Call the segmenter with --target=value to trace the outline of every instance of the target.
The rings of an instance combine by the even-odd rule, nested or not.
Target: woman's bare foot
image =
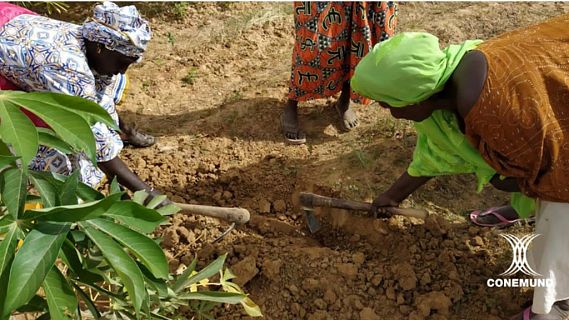
[[[335,105],[336,110],[342,122],[343,130],[350,131],[359,126],[359,121],[355,112],[350,106],[350,99],[351,89],[348,81],[346,81],[343,86],[341,94],[338,100]]]
[[[290,99],[287,103],[281,116],[281,126],[285,137],[289,143],[294,144],[302,144],[306,143],[306,138],[304,132],[300,128],[298,117],[298,102]]]

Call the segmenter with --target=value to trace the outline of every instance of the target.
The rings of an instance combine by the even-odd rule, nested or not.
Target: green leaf
[[[17,159],[19,159],[19,157],[11,156],[0,155],[0,171],[2,171],[7,168],[12,167],[15,165]]]
[[[20,214],[23,210],[26,197],[27,177],[25,171],[15,168],[6,170],[3,174],[4,176],[4,183],[3,190],[2,199],[6,206],[9,212],[14,219],[18,219]]]
[[[236,304],[241,303],[243,299],[247,297],[245,294],[238,293],[224,292],[218,292],[202,291],[200,292],[192,292],[184,294],[178,296],[179,299],[190,300],[195,300],[208,301],[218,303]]]
[[[263,316],[261,311],[258,305],[255,304],[249,297],[245,297],[241,303],[242,306],[247,314],[252,317],[261,317]]]
[[[83,301],[89,310],[91,314],[95,320],[98,320],[101,316],[95,305],[88,295],[77,285],[73,282],[73,286],[80,299]]]
[[[77,170],[67,178],[62,187],[60,195],[60,203],[63,205],[75,205],[78,203],[76,194],[77,192],[79,177],[79,170]]]
[[[29,232],[25,239],[23,244],[16,254],[11,269],[4,310],[11,311],[23,305],[32,298],[44,280],[49,271],[54,264],[63,242],[69,229],[69,224],[43,223],[39,223],[36,228]]]
[[[52,320],[69,319],[75,319],[77,316],[78,301],[73,290],[59,269],[54,265],[48,273],[44,281],[43,286],[46,297],[48,303],[49,311]]]
[[[180,211],[182,209],[180,208],[174,204],[169,204],[169,205],[161,207],[162,208],[156,209],[161,215],[166,216],[172,215]]]
[[[38,175],[32,172],[30,178],[31,182],[39,193],[46,208],[58,206],[59,204],[58,194],[59,192],[56,186],[52,184],[49,180],[45,179]]]
[[[5,237],[0,244],[0,274],[2,274],[7,267],[11,262],[15,252],[16,244],[17,246],[18,225],[14,223],[11,225],[9,230]]]
[[[73,154],[74,152],[73,147],[59,138],[55,133],[55,132],[49,129],[43,128],[36,128],[38,132],[39,144],[55,149],[59,151],[64,154]]]
[[[65,142],[72,146],[75,151],[84,151],[87,156],[93,161],[95,161],[96,150],[95,139],[92,131],[87,120],[76,113],[59,105],[55,106],[49,106],[42,101],[35,101],[31,100],[26,96],[33,93],[28,93],[24,96],[17,97],[16,99],[12,98],[13,102],[33,113],[46,122],[59,137],[65,137]],[[33,133],[35,134],[36,142],[34,153],[37,151],[37,132],[32,123]],[[29,163],[29,159],[22,157],[25,163]]]
[[[0,136],[4,142],[11,144],[15,151],[16,155],[21,156],[24,170],[27,170],[27,166],[36,154],[38,147],[38,135],[35,127],[26,115],[21,111],[19,107],[7,99],[8,96],[7,91],[2,91],[0,98],[0,119],[1,123],[0,128]]]
[[[87,235],[96,245],[102,252],[105,258],[117,273],[124,284],[133,304],[135,311],[138,313],[141,308],[142,304],[146,297],[146,291],[144,283],[144,279],[142,273],[133,260],[128,254],[124,252],[122,247],[111,238],[103,233],[91,227],[85,227],[85,231]]]
[[[80,116],[87,121],[91,125],[97,122],[101,122],[118,131],[118,127],[105,109],[95,102],[82,98],[65,94],[44,92],[39,92],[25,93],[14,91],[2,91],[8,95],[10,100],[17,104],[23,105],[27,109],[42,118],[41,114],[35,112],[38,109],[64,109]]]
[[[178,277],[177,278],[174,284],[173,288],[174,292],[178,293],[178,292],[187,287],[186,282],[192,274],[195,269],[197,265],[197,257],[195,257],[190,264],[183,273],[183,274]]]
[[[161,203],[168,198],[167,197],[166,195],[160,195],[152,198],[146,205],[147,208],[154,209]]]
[[[145,207],[132,201],[121,201],[114,204],[103,216],[111,217],[132,228],[133,229],[138,230],[144,233],[152,233],[155,229],[165,218],[156,211]]]
[[[110,192],[111,194],[118,193],[122,193],[122,191],[118,183],[117,177],[115,176],[111,182],[110,187]]]
[[[73,222],[92,219],[96,218],[106,213],[113,204],[119,202],[121,194],[115,194],[101,200],[82,204],[39,209],[28,210],[22,215],[21,219],[32,219],[40,221],[67,222]]]
[[[27,304],[17,309],[18,312],[43,312],[47,311],[48,307],[47,302],[41,297],[37,295],[35,295]]]
[[[65,260],[66,264],[70,269],[78,278],[81,282],[91,284],[104,281],[104,278],[100,275],[84,268],[77,250],[70,240],[66,239],[61,248],[62,258]]]
[[[126,227],[105,219],[92,219],[94,220],[87,221],[86,224],[99,230],[104,232],[112,237],[124,246],[128,248],[130,252],[140,260],[152,273],[156,277],[162,279],[167,279],[169,274],[168,269],[168,264],[162,248],[151,239],[144,235],[130,229]]]
[[[166,281],[158,279],[152,275],[152,274],[144,265],[137,262],[137,264],[142,272],[145,278],[147,283],[153,287],[161,298],[164,298],[169,296],[168,286],[166,282]]]
[[[174,291],[177,293],[188,286],[197,283],[202,280],[209,278],[218,273],[223,267],[227,255],[225,254],[219,257],[214,261],[194,275],[186,279],[181,281]]]
[[[143,190],[138,190],[140,191],[136,191],[133,195],[133,197],[132,201],[142,205],[144,204],[144,202],[148,196],[148,194],[147,192]]]

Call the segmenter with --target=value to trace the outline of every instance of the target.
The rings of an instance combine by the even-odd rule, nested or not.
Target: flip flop
[[[282,113],[280,117],[280,122],[284,137],[290,144],[297,145],[301,145],[306,143],[306,137],[305,137],[303,132],[299,129],[298,128],[297,132],[302,138],[297,139],[293,139],[288,137],[286,134],[292,132],[289,130],[287,131],[285,127],[284,115]]]
[[[522,220],[520,218],[512,220],[507,219],[497,212],[500,207],[494,207],[486,210],[485,211],[477,210],[470,213],[470,219],[472,223],[478,226],[485,227],[506,227],[512,225],[516,222]],[[488,223],[481,223],[477,221],[478,218],[487,216],[492,215],[500,221],[500,222],[492,224]]]

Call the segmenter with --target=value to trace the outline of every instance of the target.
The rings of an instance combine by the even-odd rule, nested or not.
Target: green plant
[[[78,319],[88,310],[93,318],[141,319],[168,319],[168,306],[189,304],[189,301],[204,300],[208,303],[245,303],[251,300],[238,288],[224,282],[220,288],[223,292],[196,291],[192,295],[191,286],[209,277],[223,268],[215,262],[196,274],[188,273],[174,279],[169,273],[166,258],[158,243],[147,235],[165,220],[165,216],[177,212],[178,208],[172,205],[156,209],[165,197],[156,197],[144,206],[147,195],[143,192],[135,193],[132,200],[120,200],[123,195],[116,181],[112,182],[107,196],[80,182],[77,173],[67,176],[46,172],[30,172],[26,165],[34,156],[39,144],[52,146],[68,153],[83,152],[95,161],[95,142],[89,125],[100,121],[116,129],[116,126],[105,110],[95,103],[76,97],[51,93],[27,93],[3,90],[0,94],[0,284],[0,319],[8,319],[11,314],[32,312],[51,319]],[[22,107],[42,118],[52,129],[36,129],[30,120],[21,112]],[[92,299],[93,292],[107,298],[108,302]],[[259,309],[253,307],[245,310],[251,313]],[[220,278],[229,280],[224,273]]]
[[[178,19],[182,19],[187,15],[189,6],[190,4],[187,2],[175,2],[173,8],[173,12],[176,18]]]
[[[186,75],[182,78],[182,82],[186,84],[192,85],[195,83],[195,79],[197,79],[198,75],[198,68],[194,67],[193,67],[189,69]]]
[[[69,6],[70,5],[64,2],[53,2],[49,1],[45,2],[20,1],[15,3],[19,5],[28,8],[43,6],[43,9],[50,15],[54,12],[60,13],[65,12],[68,10]]]
[[[175,43],[175,36],[170,32],[168,32],[167,35],[168,43],[173,46]]]

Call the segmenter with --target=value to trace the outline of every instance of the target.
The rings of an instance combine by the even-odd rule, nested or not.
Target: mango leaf
[[[148,284],[156,290],[160,298],[164,298],[169,296],[169,292],[167,283],[163,280],[157,279],[144,265],[137,262],[138,267],[140,268],[147,283]]]
[[[18,224],[12,224],[8,232],[0,244],[0,274],[2,274],[7,267],[11,262],[15,252],[16,244],[17,246]]]
[[[0,95],[0,119],[1,123],[0,128],[0,136],[2,140],[12,146],[17,156],[21,156],[24,170],[27,170],[27,166],[35,155],[38,148],[38,135],[35,127],[29,119],[20,109],[16,104],[9,100],[9,95],[8,91],[3,91]]]
[[[35,295],[27,304],[17,309],[18,312],[43,312],[47,311],[48,307],[47,302],[41,297],[37,295]]]
[[[27,176],[25,171],[15,168],[6,170],[3,174],[4,178],[2,199],[6,206],[10,214],[14,219],[18,219],[20,214],[23,210],[27,191],[26,189],[27,185]]]
[[[73,290],[59,269],[54,265],[48,273],[43,283],[43,287],[46,297],[49,309],[50,316],[52,320],[69,319],[77,319],[77,313],[78,301]]]
[[[136,191],[133,195],[133,197],[132,201],[133,201],[139,204],[143,205],[145,201],[149,194],[144,190],[138,190],[140,191]]]
[[[84,292],[79,286],[74,283],[73,282],[73,286],[80,299],[83,301],[89,310],[91,314],[95,320],[98,320],[101,316],[95,305],[89,296],[89,295]]]
[[[130,297],[135,310],[138,314],[140,310],[147,294],[142,273],[133,260],[128,254],[124,252],[122,247],[111,238],[103,233],[91,227],[86,227],[81,223],[87,235],[102,252],[105,258],[117,273],[125,285],[127,292]]]
[[[79,170],[76,170],[73,174],[68,177],[64,183],[61,189],[60,196],[60,203],[63,205],[76,205],[78,201],[76,195],[78,186],[79,174]]]
[[[62,140],[56,135],[54,131],[44,128],[35,128],[38,132],[39,144],[52,148],[57,150],[64,154],[71,154],[75,153],[72,146]]]
[[[43,223],[39,223],[36,228],[29,232],[25,239],[23,244],[16,254],[12,266],[7,291],[4,309],[9,311],[17,309],[31,299],[37,291],[47,274],[54,264],[63,242],[70,227],[70,224]]]
[[[123,192],[122,191],[118,183],[117,177],[115,176],[111,182],[110,187],[110,194],[119,193]]]
[[[177,285],[174,290],[177,293],[192,284],[198,283],[200,281],[211,277],[219,272],[223,267],[227,254],[223,254],[214,261],[194,275],[188,278],[184,279],[179,279],[181,280]]]
[[[111,206],[119,201],[121,194],[115,194],[101,200],[77,205],[60,206],[52,208],[48,208],[28,210],[22,215],[21,219],[32,219],[40,221],[67,222],[74,222],[96,218],[108,211]]]
[[[174,204],[169,204],[169,205],[161,207],[162,208],[156,209],[161,215],[166,216],[172,215],[180,211],[182,209],[180,208]]]
[[[34,111],[38,109],[64,109],[80,116],[84,119],[91,125],[97,122],[101,122],[118,131],[118,127],[105,109],[95,102],[82,98],[65,94],[44,92],[37,92],[27,93],[16,91],[3,91],[4,94],[8,96],[8,99],[16,104],[24,106],[27,109],[40,117],[42,116]]]
[[[68,238],[66,239],[62,246],[61,251],[61,255],[62,259],[66,262],[66,264],[70,269],[72,273],[76,275],[79,280],[84,283],[91,284],[104,281],[104,278],[100,275],[94,272],[85,269],[80,258],[78,251]]]
[[[20,158],[19,157],[11,156],[0,155],[0,171],[2,171],[7,168],[12,167],[16,164],[16,160]]]
[[[35,173],[36,172],[31,172],[30,180],[36,189],[40,194],[42,200],[45,208],[54,207],[59,205],[59,199],[58,195],[59,193],[59,189],[47,179],[43,178],[42,176]]]
[[[169,274],[168,269],[168,263],[163,251],[158,244],[146,236],[130,229],[126,227],[105,219],[95,219],[86,221],[86,224],[99,230],[102,231],[112,237],[124,246],[146,266],[156,278],[163,279],[167,279]]]
[[[104,198],[104,195],[87,185],[81,182],[79,182],[77,189],[77,196],[83,200],[87,202],[96,200],[100,200]],[[40,177],[48,181],[60,189],[68,177],[69,176],[50,172],[32,172],[32,175],[35,176]]]
[[[56,105],[48,106],[46,102],[40,100],[34,99],[34,97],[28,95],[38,95],[33,93],[26,93],[11,91],[3,91],[0,101],[0,107],[2,102],[6,105],[19,111],[18,107],[23,108],[33,113],[46,122],[59,137],[65,137],[65,141],[77,151],[84,151],[90,159],[94,161],[96,152],[95,139],[88,122],[81,116],[60,105]],[[34,155],[37,150],[38,135],[36,129],[24,114],[20,113],[30,124],[32,128],[26,127],[26,129],[35,135]],[[22,156],[24,163],[29,163],[33,155],[29,159]],[[43,93],[44,98],[49,99],[49,94]]]
[[[183,294],[178,296],[179,299],[190,300],[195,300],[208,301],[218,303],[237,304],[242,302],[247,296],[241,293],[223,292],[218,292],[202,291],[200,292],[192,292]]]
[[[152,233],[155,229],[165,218],[156,211],[145,207],[132,201],[121,201],[115,203],[104,215],[104,216],[113,218],[130,227],[133,229],[138,230],[144,233]]]

